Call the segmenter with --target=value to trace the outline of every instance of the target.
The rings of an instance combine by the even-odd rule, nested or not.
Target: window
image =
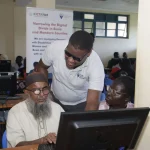
[[[105,36],[105,22],[96,22],[96,36]]]
[[[73,24],[74,30],[74,32],[80,30],[82,30],[82,21],[74,21],[74,26]]]
[[[75,10],[74,15],[74,25],[73,27],[74,31],[81,30],[87,31],[87,32],[91,33],[91,32],[95,34],[96,37],[116,38],[128,38],[128,20],[129,16],[127,15],[109,14],[90,13],[80,12],[76,12]]]
[[[107,37],[116,37],[116,23],[114,23],[108,22],[107,25]]]
[[[94,14],[84,14],[84,19],[94,19]]]
[[[93,32],[94,32],[93,27],[93,22],[87,21],[85,21],[84,24],[84,30],[90,33]]]
[[[119,23],[118,26],[118,37],[127,37],[127,24],[123,23]]]

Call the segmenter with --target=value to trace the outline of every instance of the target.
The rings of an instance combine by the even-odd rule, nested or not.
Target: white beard
[[[26,101],[27,107],[29,111],[34,117],[37,121],[40,117],[41,118],[44,120],[50,117],[51,115],[51,99],[50,94],[49,94],[45,102],[42,104],[35,103],[31,98],[29,95],[29,97]]]

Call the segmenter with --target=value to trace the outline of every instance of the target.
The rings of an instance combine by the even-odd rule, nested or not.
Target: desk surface
[[[18,80],[25,80],[25,78],[20,77],[18,78],[16,79]]]
[[[23,97],[21,98],[23,99],[13,100],[8,100],[7,99],[6,104],[1,104],[0,102],[0,109],[4,108],[2,109],[8,109],[12,108],[12,107],[20,102],[25,100],[27,97],[27,95],[23,94],[18,94]]]
[[[23,146],[21,147],[9,148],[3,150],[38,150],[38,145],[31,145],[27,146]],[[1,150],[2,150],[2,149],[1,148]]]

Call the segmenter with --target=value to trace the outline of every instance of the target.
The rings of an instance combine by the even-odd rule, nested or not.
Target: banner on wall
[[[54,41],[57,40],[62,40],[69,39],[72,33],[73,23],[73,12],[71,11],[58,10],[52,9],[32,8],[27,8],[26,11],[26,52],[27,68],[26,72],[28,73],[29,71],[33,69],[33,64],[35,61],[39,61],[42,56],[43,53],[48,46],[49,45]]]

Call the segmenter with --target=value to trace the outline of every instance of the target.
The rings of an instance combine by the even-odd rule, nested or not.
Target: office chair
[[[2,148],[7,148],[7,143],[6,130],[5,130],[2,137]]]
[[[105,77],[104,82],[105,85],[110,85],[108,86],[112,85],[113,81],[113,79],[112,81],[109,77]]]
[[[98,100],[103,101],[104,101],[106,97],[105,93],[101,93],[100,99]]]

